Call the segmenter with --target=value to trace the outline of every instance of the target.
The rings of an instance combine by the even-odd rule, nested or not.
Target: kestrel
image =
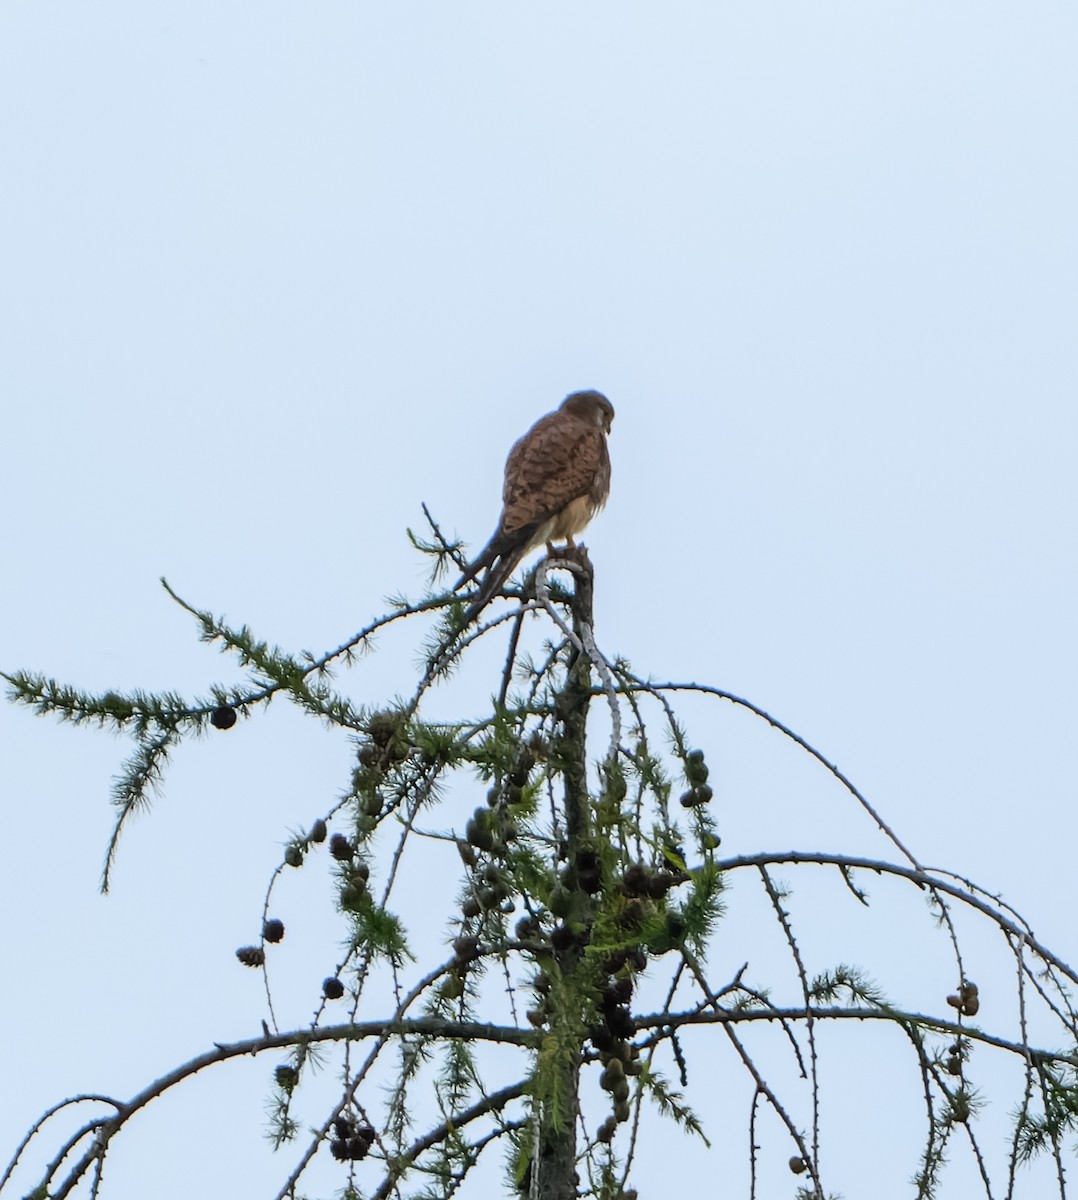
[[[597,391],[587,390],[571,393],[557,409],[538,420],[511,448],[506,464],[503,491],[503,511],[495,533],[458,582],[455,591],[485,570],[485,575],[467,613],[466,622],[472,620],[502,586],[525,555],[545,543],[552,553],[554,540],[564,539],[569,546],[607,501],[611,475],[606,436],[610,431],[615,411],[607,398]]]

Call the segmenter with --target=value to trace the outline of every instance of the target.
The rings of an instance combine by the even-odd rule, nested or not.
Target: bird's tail
[[[521,558],[521,554],[506,553],[497,557],[489,566],[476,594],[465,613],[462,628],[472,623],[489,602],[498,592],[515,569]],[[477,572],[474,571],[461,582],[466,582],[468,578],[474,578]]]
[[[457,591],[485,571],[477,592],[466,611],[465,624],[470,623],[502,587],[532,545],[541,526],[538,521],[508,532],[499,527],[481,552],[467,568],[452,590]]]
[[[477,577],[482,570],[490,568],[503,551],[503,536],[500,530],[496,530],[483,549],[469,565],[451,590],[457,591]]]

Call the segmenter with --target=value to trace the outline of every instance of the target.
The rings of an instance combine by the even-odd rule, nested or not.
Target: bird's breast
[[[573,500],[551,519],[550,531],[543,540],[548,541],[564,540],[573,537],[585,528],[595,513],[595,509],[588,495],[584,495]]]

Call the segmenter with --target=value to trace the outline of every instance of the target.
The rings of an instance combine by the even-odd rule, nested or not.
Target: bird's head
[[[614,408],[606,396],[595,390],[583,390],[571,394],[563,401],[561,408],[590,423],[597,424],[606,434],[610,432],[614,415]]]

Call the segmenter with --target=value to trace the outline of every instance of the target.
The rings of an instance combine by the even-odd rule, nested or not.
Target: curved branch
[[[101,1129],[93,1146],[75,1163],[62,1183],[50,1196],[50,1200],[64,1200],[106,1148],[109,1142],[134,1114],[173,1087],[205,1069],[238,1057],[251,1056],[304,1043],[364,1040],[368,1038],[385,1038],[393,1035],[486,1041],[531,1048],[536,1044],[536,1031],[476,1022],[459,1022],[437,1017],[424,1017],[404,1020],[364,1022],[310,1029],[216,1045],[214,1049],[189,1060],[162,1076],[126,1102],[109,1101],[118,1109],[115,1116],[93,1123]],[[79,1133],[80,1139],[92,1127],[88,1127]]]
[[[469,1108],[455,1115],[416,1140],[401,1157],[400,1163],[388,1172],[382,1183],[371,1195],[370,1200],[385,1200],[403,1173],[422,1153],[472,1121],[494,1111],[498,1111],[511,1101],[528,1093],[527,1081],[520,1081],[486,1097]]]
[[[1015,1054],[1024,1060],[1028,1055],[1035,1061],[1062,1063],[1078,1068],[1078,1053],[1070,1054],[1032,1047],[990,1034],[971,1026],[928,1014],[910,1012],[893,1008],[849,1008],[808,1006],[800,1008],[777,1008],[732,1010],[705,1008],[676,1014],[658,1013],[634,1018],[638,1029],[656,1029],[656,1041],[662,1036],[664,1028],[677,1028],[693,1025],[716,1025],[731,1026],[753,1022],[827,1020],[883,1021],[902,1026],[909,1024],[940,1033],[975,1041]]]
[[[52,1105],[36,1120],[17,1147],[11,1160],[0,1178],[0,1191],[4,1187],[13,1173],[23,1152],[33,1138],[50,1118],[65,1108],[81,1103],[90,1102],[107,1104],[118,1110],[122,1107],[121,1103],[113,1098],[102,1094],[87,1093],[78,1095]]]
[[[657,694],[664,692],[694,692],[725,700],[738,707],[742,707],[762,719],[800,747],[830,772],[860,804],[885,835],[914,868],[923,869],[916,859],[852,781],[836,765],[790,727],[747,699],[713,686],[691,682],[679,682],[649,683],[639,677],[626,673],[626,678],[632,680],[636,690]]]
[[[787,851],[783,852],[767,852],[716,861],[715,865],[721,871],[750,867],[756,868],[781,863],[807,864],[843,868],[857,868],[907,879],[917,885],[945,893],[991,918],[1004,932],[1017,939],[1078,986],[1078,973],[1034,937],[1028,925],[1022,928],[987,901],[956,885],[941,879],[922,868],[909,868],[884,861],[852,856],[807,852]]]

